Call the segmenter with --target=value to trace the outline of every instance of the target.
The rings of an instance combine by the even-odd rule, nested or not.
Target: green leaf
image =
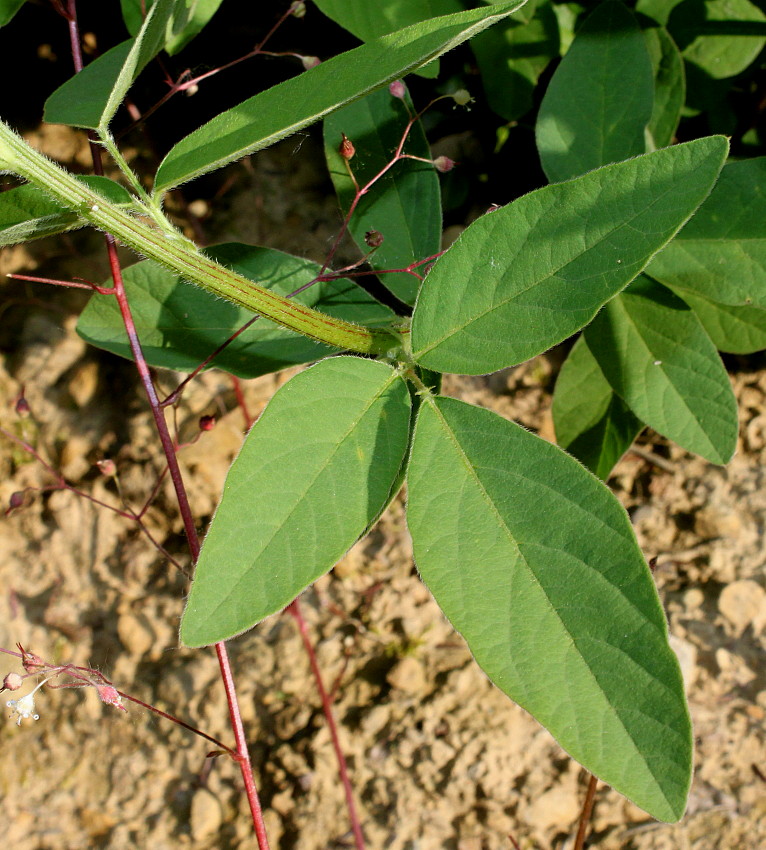
[[[88,225],[86,221],[73,212],[62,207],[43,191],[29,185],[25,185],[0,193],[0,247],[24,242],[43,237],[58,234]],[[122,186],[107,178],[98,176],[84,176],[77,178],[113,203],[122,204],[129,204],[134,200],[129,192]]]
[[[44,110],[44,120],[48,122],[95,129],[99,127],[100,121],[120,73],[134,44],[134,39],[130,39],[115,46],[86,65],[82,70],[54,91],[47,99]]]
[[[612,470],[643,428],[643,424],[614,392],[587,346],[586,339],[582,335],[574,345],[558,376],[553,397],[552,411],[557,441],[560,446],[578,459],[602,480],[606,481]]]
[[[200,32],[213,16],[223,0],[195,0],[191,3],[187,0],[186,4],[178,6],[174,10],[172,18],[167,22],[166,27],[164,49],[168,54],[173,55],[179,52]],[[137,35],[144,19],[145,0],[121,0],[122,16],[131,35]]]
[[[686,290],[677,290],[676,294],[686,302],[692,309],[716,347],[721,351],[734,354],[749,354],[766,349],[766,310],[751,306],[734,306],[717,303]]]
[[[119,107],[132,84],[146,65],[163,49],[165,38],[165,28],[177,9],[185,8],[186,0],[156,0],[147,14],[141,29],[136,37],[118,45],[92,62],[57,89],[45,102],[44,121],[98,130],[105,130]]]
[[[723,137],[709,137],[604,167],[568,182],[545,187],[475,221],[435,264],[423,283],[412,320],[412,347],[415,359],[429,369],[479,375],[522,362],[574,334],[591,320],[601,306],[639,274],[655,252],[670,240],[710,191],[726,155],[727,143]]]
[[[663,26],[667,24],[670,14],[675,6],[682,2],[682,0],[638,0],[635,7],[635,11],[652,19],[659,24]]]
[[[654,99],[652,66],[644,37],[633,16],[620,1],[609,0],[599,5],[586,20],[553,76],[541,104],[536,127],[537,146],[544,171],[552,182],[568,179],[600,166],[643,153],[645,149],[645,128],[651,117]]]
[[[671,144],[676,133],[685,99],[686,90],[683,59],[674,41],[662,26],[643,30],[652,64],[654,77],[654,101],[652,115],[647,129],[651,139],[653,149],[665,147]]]
[[[612,388],[641,420],[663,435],[714,463],[725,464],[732,458],[736,445],[738,420],[736,402],[727,373],[713,344],[694,314],[683,301],[648,278],[642,276],[627,290],[608,303],[584,332],[587,345]]]
[[[146,360],[150,365],[182,371],[193,371],[229,337],[254,316],[251,312],[219,298],[179,278],[154,262],[144,261],[124,270],[125,285]],[[212,361],[211,365],[244,378],[249,378],[319,359],[334,350],[261,318]],[[263,282],[273,291],[285,296],[311,281],[320,270],[317,264],[270,249],[233,243],[208,248],[207,254],[249,278]],[[390,311],[347,279],[317,284],[296,296],[296,300],[334,316],[370,326],[385,326],[394,318]],[[132,355],[116,301],[112,296],[95,294],[81,315],[76,330],[87,342],[129,359]]]
[[[509,121],[516,120],[529,111],[533,105],[532,94],[539,78],[552,59],[558,56],[560,47],[557,18],[549,3],[540,4],[528,22],[517,20],[519,12],[507,22],[480,33],[470,42],[481,73],[481,81],[490,107],[499,115]],[[526,11],[529,7],[529,2],[520,12]]]
[[[23,5],[26,0],[0,0],[0,26],[4,26],[9,23]]]
[[[445,15],[461,12],[465,7],[457,0],[408,0],[404,3],[400,0],[378,0],[374,3],[350,3],[346,0],[314,0],[314,4],[327,16],[363,41],[370,41],[414,24]]]
[[[350,3],[346,0],[313,0],[323,13],[363,41],[369,41],[411,25],[440,16],[462,11],[465,7],[457,0],[408,0],[404,3],[399,0],[377,0],[373,3]],[[424,77],[437,77],[439,68],[438,59],[417,71]]]
[[[327,359],[294,377],[277,392],[251,431],[228,474],[221,501],[204,542],[181,626],[181,641],[188,646],[200,646],[230,638],[285,607],[309,584],[328,571],[372,524],[393,495],[409,441],[410,397],[406,384],[391,367],[376,361],[347,357]]]
[[[263,148],[323,118],[330,113],[399,78],[433,58],[441,55],[509,14],[521,4],[515,2],[508,5],[487,7],[433,19],[377,39],[324,62],[300,75],[271,88],[221,114],[176,144],[162,162],[157,173],[155,191],[162,192]]]
[[[692,752],[691,730],[678,663],[668,644],[666,622],[651,576],[639,550],[627,514],[607,487],[561,450],[492,412],[449,398],[438,398],[420,407],[408,471],[408,521],[418,571],[454,627],[463,635],[477,662],[497,686],[544,725],[572,757],[658,820],[675,821],[682,816],[690,780]]]
[[[365,232],[378,230],[384,237],[383,243],[368,260],[373,269],[397,269],[436,254],[440,249],[442,221],[438,177],[432,164],[406,159],[399,162],[362,197],[351,219],[349,231],[364,254],[370,251],[365,242]],[[354,198],[354,186],[338,149],[344,133],[354,145],[357,151],[350,164],[361,188],[387,165],[396,149],[408,124],[409,116],[404,103],[383,88],[332,114],[324,122],[325,155],[342,210],[346,214]],[[415,276],[400,273],[380,275],[382,282],[403,301],[409,304],[414,302],[420,282]],[[420,122],[416,122],[403,149],[410,154],[430,159],[430,151]]]
[[[648,274],[672,289],[686,290],[715,302],[732,306],[753,305],[766,308],[766,156],[726,164],[716,185],[708,198],[691,220],[671,243],[653,259],[647,270]]]
[[[668,18],[667,27],[686,59],[714,79],[722,79],[734,76],[745,70],[756,58],[766,43],[766,15],[755,5],[747,0],[686,0],[673,8]]]

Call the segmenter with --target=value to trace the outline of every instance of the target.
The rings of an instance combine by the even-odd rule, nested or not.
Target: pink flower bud
[[[102,702],[123,711],[128,711],[122,703],[122,699],[118,691],[111,685],[97,685],[96,688],[97,693]]]
[[[207,415],[200,417],[199,422],[199,427],[201,431],[212,431],[216,424],[216,417],[211,415]]]
[[[383,244],[384,236],[379,231],[371,230],[365,233],[364,239],[366,244],[371,248],[378,248]]]
[[[391,95],[402,100],[405,96],[406,92],[406,88],[404,84],[401,80],[396,80],[389,85],[389,91]]]
[[[439,156],[434,161],[434,165],[438,172],[445,173],[450,171],[456,166],[456,162],[445,156]]]
[[[305,70],[308,70],[321,64],[321,60],[316,56],[301,56],[300,58],[302,63]]]
[[[4,677],[3,682],[2,690],[9,690],[14,691],[19,689],[23,683],[23,679],[21,675],[14,672],[10,672]]]
[[[116,474],[116,466],[113,460],[109,459],[103,459],[96,462],[96,465],[101,473],[102,474],[107,477],[114,477]]]
[[[13,492],[9,498],[9,505],[8,512],[18,508],[22,506],[24,501],[24,491],[17,491]]]
[[[30,407],[26,399],[23,395],[20,395],[16,401],[15,406],[15,410],[18,415],[22,417],[27,417],[30,413]]]
[[[344,159],[349,160],[355,155],[355,148],[352,142],[347,138],[345,134],[342,134],[342,141],[339,147],[339,153]]]

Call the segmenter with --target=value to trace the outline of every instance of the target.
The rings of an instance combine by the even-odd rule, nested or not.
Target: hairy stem
[[[335,347],[369,355],[380,355],[398,347],[397,337],[387,331],[369,329],[319,312],[276,294],[199,253],[194,245],[179,233],[161,232],[111,203],[31,147],[5,123],[0,120],[0,169],[13,172],[49,194],[65,207],[76,212],[85,221],[119,239],[122,243],[204,289],[303,335]]]

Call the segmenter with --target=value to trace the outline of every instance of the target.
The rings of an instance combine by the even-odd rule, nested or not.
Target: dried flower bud
[[[465,106],[474,100],[473,99],[468,91],[464,89],[459,89],[451,95],[456,104],[460,106]]]
[[[297,18],[303,18],[306,13],[306,6],[304,0],[297,0],[291,4],[289,12],[292,15]]]
[[[26,399],[22,393],[17,399],[15,405],[15,410],[18,415],[22,417],[27,417],[30,413],[30,407]]]
[[[364,239],[366,244],[371,248],[378,248],[384,243],[384,236],[379,231],[371,230],[365,233]]]
[[[342,141],[339,147],[339,152],[342,157],[347,160],[352,159],[355,154],[355,148],[352,142],[347,138],[345,134],[342,134]]]
[[[456,162],[445,156],[439,156],[434,161],[434,165],[438,172],[445,173],[450,171],[456,166]]]
[[[321,64],[321,60],[316,56],[300,56],[301,61],[305,70],[308,70]]]
[[[96,465],[101,473],[102,474],[107,477],[114,477],[116,474],[116,466],[113,460],[106,458],[108,459],[97,460]]]
[[[96,688],[97,693],[102,702],[123,711],[128,711],[122,703],[122,698],[116,689],[111,685],[97,685]]]
[[[15,672],[10,672],[4,677],[3,681],[2,690],[7,690],[14,691],[19,689],[23,683],[23,679],[21,675]]]
[[[210,415],[206,415],[199,418],[199,427],[201,431],[212,431],[216,424],[216,420],[215,416]]]
[[[39,656],[24,649],[20,644],[17,645],[22,655],[22,664],[27,673],[36,673],[47,666]]]
[[[404,84],[401,80],[396,80],[389,85],[389,91],[391,95],[402,100],[405,96],[406,92],[406,88]]]

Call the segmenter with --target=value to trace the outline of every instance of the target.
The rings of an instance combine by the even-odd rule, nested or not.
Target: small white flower
[[[30,719],[39,720],[39,714],[34,713],[35,707],[34,694],[50,679],[46,678],[35,687],[31,692],[17,700],[8,700],[5,705],[12,710],[11,717],[18,716],[16,725],[20,726],[22,720]]]

